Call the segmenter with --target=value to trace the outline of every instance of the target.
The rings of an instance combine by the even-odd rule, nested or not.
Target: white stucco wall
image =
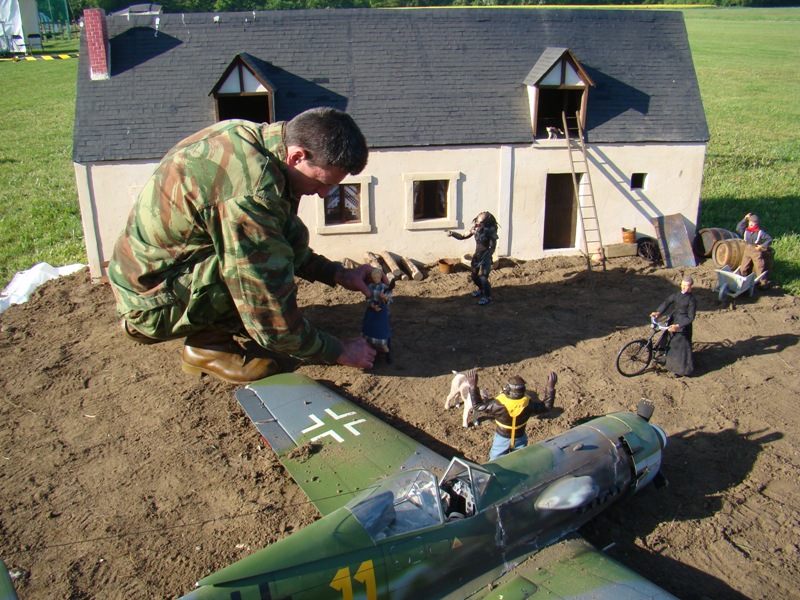
[[[479,212],[487,209],[496,216],[500,225],[499,254],[522,259],[534,259],[557,254],[575,254],[579,248],[543,251],[544,205],[547,174],[571,172],[568,154],[561,140],[527,147],[504,147],[372,152],[366,172],[372,180],[372,231],[368,233],[337,235],[330,232],[337,228],[324,228],[320,200],[307,198],[302,201],[300,214],[312,233],[312,244],[315,250],[337,260],[346,256],[359,261],[365,251],[388,250],[427,263],[446,257],[456,257],[474,249],[472,242],[460,242],[443,234],[449,224],[463,232]],[[636,228],[637,233],[656,237],[651,219],[659,215],[682,214],[689,223],[689,235],[693,236],[698,214],[706,145],[638,145],[606,146],[589,149],[590,172],[604,245],[622,242],[621,228]],[[403,183],[403,174],[459,173],[458,196],[455,223],[444,223],[426,230],[408,230],[405,226],[408,202]],[[630,178],[633,173],[647,173],[645,190],[630,190]]]
[[[369,189],[368,222],[360,226],[325,227],[321,199],[307,196],[301,201],[300,216],[310,229],[312,248],[330,258],[361,261],[365,251],[387,250],[428,264],[443,257],[456,257],[475,249],[472,241],[460,242],[445,235],[447,229],[466,230],[475,214],[487,209],[497,217],[500,225],[498,254],[521,259],[535,259],[554,254],[577,253],[579,248],[543,251],[544,201],[548,173],[570,173],[569,156],[563,139],[524,147],[477,147],[372,151],[366,171],[352,180],[362,183],[362,193]],[[636,228],[638,233],[655,236],[652,217],[679,213],[685,216],[692,236],[697,219],[705,153],[704,144],[682,145],[626,145],[589,147],[590,172],[604,245],[621,242],[621,228]],[[133,201],[156,165],[152,163],[118,163],[75,167],[90,266],[93,277],[101,276],[101,264],[109,259],[117,236],[124,226]],[[416,178],[451,179],[456,194],[451,200],[452,216],[444,220],[413,223],[410,214],[409,183]],[[631,173],[647,173],[645,190],[630,190]]]
[[[105,163],[94,165],[74,164],[84,236],[90,270],[92,278],[98,278],[106,273],[101,266],[111,258],[114,245],[125,225],[131,208],[136,198],[157,165],[157,161],[148,162]]]
[[[622,242],[622,228],[636,228],[637,233],[655,237],[656,233],[651,220],[660,215],[682,214],[688,222],[689,235],[693,237],[698,215],[705,154],[705,144],[665,145],[631,145],[588,147],[589,170],[603,243],[607,245]],[[515,178],[512,210],[514,226],[510,255],[517,258],[532,259],[566,252],[559,250],[542,250],[542,239],[544,224],[544,202],[547,174],[571,173],[568,154],[562,142],[548,145],[546,141],[540,146],[514,150]],[[630,180],[632,173],[643,173],[647,175],[645,189],[631,191]],[[582,235],[579,231],[576,239],[581,245]]]

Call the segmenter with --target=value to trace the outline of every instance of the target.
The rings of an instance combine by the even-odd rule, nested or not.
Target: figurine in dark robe
[[[692,346],[692,326],[696,311],[696,299],[692,293],[693,279],[688,276],[682,279],[680,293],[675,293],[669,296],[650,316],[656,318],[671,310],[670,337],[666,357],[665,368],[679,377],[691,375],[694,369]]]

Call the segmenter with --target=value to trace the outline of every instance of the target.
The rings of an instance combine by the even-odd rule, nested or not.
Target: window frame
[[[412,173],[402,174],[405,194],[405,229],[410,230],[428,230],[452,228],[458,228],[457,211],[458,201],[461,194],[459,184],[463,174],[457,171],[450,171],[446,172]],[[448,187],[446,205],[446,216],[441,218],[414,220],[414,182],[420,181],[435,181],[437,180],[448,181]]]
[[[372,176],[348,176],[338,185],[360,185],[359,205],[360,213],[360,222],[326,224],[325,215],[325,198],[321,198],[316,204],[316,220],[317,224],[316,233],[322,235],[330,235],[360,233],[368,233],[372,231],[372,214],[373,180]]]

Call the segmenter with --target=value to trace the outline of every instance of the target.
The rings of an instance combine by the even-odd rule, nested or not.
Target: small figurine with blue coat
[[[371,273],[372,281],[369,285],[371,295],[368,299],[362,325],[362,335],[378,352],[386,355],[387,364],[391,364],[391,333],[390,316],[388,306],[392,301],[392,286],[382,282],[383,274],[381,270],[376,268]]]

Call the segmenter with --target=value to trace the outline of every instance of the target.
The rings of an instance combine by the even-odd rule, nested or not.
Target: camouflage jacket
[[[115,247],[108,273],[121,315],[179,304],[178,312],[194,302],[198,316],[183,316],[193,326],[214,322],[214,305],[234,307],[249,335],[263,347],[303,359],[335,362],[341,352],[341,341],[306,321],[298,307],[295,274],[309,281],[318,280],[332,286],[339,264],[311,251],[308,230],[297,215],[298,199],[292,196],[285,164],[284,123],[260,124],[235,120],[219,122],[178,143],[162,160],[135,203],[125,229]]]

